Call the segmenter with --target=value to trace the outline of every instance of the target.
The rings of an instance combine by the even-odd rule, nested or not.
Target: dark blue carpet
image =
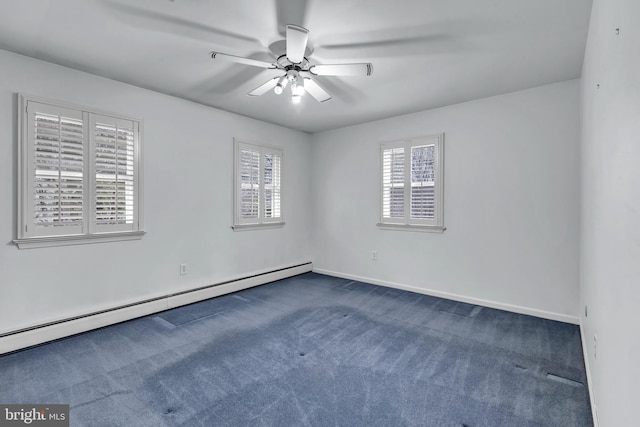
[[[577,326],[311,273],[124,323],[0,357],[0,403],[69,403],[72,426],[409,426],[463,427],[538,426],[587,427],[592,425],[579,330]]]

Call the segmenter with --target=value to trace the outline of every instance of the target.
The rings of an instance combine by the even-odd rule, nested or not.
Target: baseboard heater
[[[245,289],[312,271],[313,267],[311,262],[298,264],[261,272],[189,290],[169,294],[91,313],[87,313],[80,315],[0,334],[0,354],[4,354],[73,335],[159,312]]]

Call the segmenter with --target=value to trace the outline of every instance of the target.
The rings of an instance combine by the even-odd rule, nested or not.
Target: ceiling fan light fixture
[[[292,84],[291,89],[292,97],[292,101],[295,105],[296,104],[300,103],[303,95],[304,95],[305,91],[303,81],[303,79],[296,79]]]
[[[298,84],[292,85],[292,95],[297,96],[303,96],[305,92],[304,84],[301,82],[296,83]]]
[[[282,94],[288,82],[287,75],[283,75],[278,81],[274,89],[274,92],[278,95]]]

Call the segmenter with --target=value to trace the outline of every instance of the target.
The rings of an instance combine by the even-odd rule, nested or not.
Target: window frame
[[[17,227],[16,238],[13,242],[19,249],[23,249],[58,246],[141,239],[144,235],[143,184],[143,120],[56,100],[24,94],[18,94],[18,156]],[[31,163],[34,158],[34,135],[30,128],[31,118],[28,109],[30,103],[39,104],[45,110],[58,113],[65,111],[81,116],[83,127],[82,143],[83,149],[82,183],[83,187],[82,204],[82,224],[74,229],[63,226],[56,232],[47,229],[44,233],[36,233],[37,228],[33,223],[33,207],[34,189],[31,175],[35,170]],[[119,121],[131,122],[135,128],[134,135],[134,171],[133,186],[134,190],[133,223],[126,227],[116,224],[112,227],[102,225],[96,228],[95,215],[95,141],[94,130],[95,118],[100,116]]]
[[[273,147],[242,141],[244,140],[234,139],[234,161],[233,222],[232,229],[235,231],[240,231],[260,229],[279,228],[285,225],[283,213],[284,149]],[[241,162],[241,152],[244,149],[259,152],[259,173],[260,180],[258,186],[259,191],[258,216],[255,220],[252,218],[241,218],[241,196],[242,182],[241,175],[242,171]],[[264,161],[263,159],[265,154],[271,154],[279,156],[280,160],[279,173],[279,211],[280,215],[277,217],[265,218],[264,213],[265,186],[264,179]]]
[[[379,195],[380,199],[378,228],[389,230],[416,231],[441,233],[445,230],[444,223],[444,133],[432,135],[380,144],[379,159]],[[411,190],[412,186],[411,167],[412,157],[411,152],[412,148],[426,145],[435,145],[434,198],[435,207],[434,212],[434,218],[411,218]],[[385,151],[391,150],[403,147],[403,180],[401,188],[403,188],[403,217],[385,217],[385,188],[384,175]]]

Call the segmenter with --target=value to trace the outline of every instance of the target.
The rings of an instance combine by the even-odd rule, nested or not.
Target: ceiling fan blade
[[[316,56],[331,58],[374,57],[378,58],[435,53],[457,50],[458,45],[462,39],[453,35],[463,33],[440,23],[431,22],[424,25],[385,29],[381,30],[343,34],[335,34],[323,38],[323,43],[316,46]],[[471,34],[467,29],[478,27],[470,22],[465,27],[464,34]]]
[[[286,38],[286,54],[289,61],[295,64],[299,64],[304,60],[304,56],[308,40],[308,30],[298,25],[287,25]]]
[[[309,68],[310,74],[325,76],[370,76],[373,71],[373,67],[371,63],[358,63],[354,64],[324,64],[314,65]]]
[[[270,69],[268,68],[275,69],[276,67],[274,64],[263,61],[256,60],[217,52],[211,52],[211,58],[223,61],[231,62],[236,63]]]
[[[309,78],[304,78],[304,87],[307,92],[315,99],[319,102],[325,102],[331,100],[332,98],[320,85],[313,80]]]
[[[97,3],[109,14],[128,25],[140,29],[190,38],[202,43],[212,41],[221,46],[231,46],[238,47],[238,43],[246,43],[251,46],[260,45],[260,40],[238,33],[231,32],[193,21],[165,14],[155,11],[122,4],[112,0],[104,0]]]
[[[259,96],[264,94],[275,87],[280,77],[274,77],[268,81],[257,88],[248,93],[249,96]]]
[[[297,0],[293,1],[289,0],[275,0],[276,6],[276,11],[278,26],[278,32],[281,36],[286,37],[286,26],[289,24],[305,25],[305,18],[307,13],[309,0]]]

